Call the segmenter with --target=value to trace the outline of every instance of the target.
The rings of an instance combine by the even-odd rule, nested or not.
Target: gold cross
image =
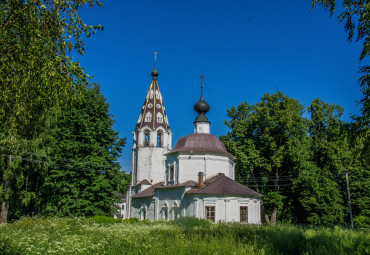
[[[156,59],[158,52],[155,51],[154,53],[155,55],[155,62],[156,64]]]

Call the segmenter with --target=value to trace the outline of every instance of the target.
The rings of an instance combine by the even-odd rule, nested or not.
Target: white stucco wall
[[[203,133],[210,134],[210,123],[208,122],[195,122],[194,125],[194,132],[195,134],[199,133]]]
[[[248,206],[248,223],[259,224],[261,223],[260,206],[261,199],[257,198],[240,197],[224,196],[219,196],[197,195],[196,194],[188,197],[188,201],[186,209],[187,215],[185,216],[191,216],[196,217],[202,219],[206,219],[206,215],[205,206],[215,206],[215,222],[240,222],[240,206]]]
[[[147,127],[143,127],[140,131],[135,131],[133,134],[133,138],[134,142],[133,144],[132,179],[132,183],[135,184],[145,179],[147,179],[149,182],[156,183],[164,180],[165,172],[165,161],[166,157],[164,154],[168,153],[172,146],[172,134],[170,130],[168,132],[161,127],[155,130],[152,130]],[[144,141],[144,133],[146,130],[150,130],[150,142],[149,147],[143,147]],[[158,130],[162,132],[162,147],[156,147],[157,138],[157,134]]]
[[[117,213],[113,215],[114,219],[121,218],[121,219],[125,219],[126,217],[126,211],[127,207],[126,202],[121,202],[116,204],[118,208],[117,209]]]
[[[135,218],[142,219],[141,213],[141,209],[144,208],[146,209],[146,219],[152,220],[154,219],[155,209],[155,201],[152,197],[149,197],[145,198],[140,198],[132,199],[131,218]]]
[[[180,183],[185,182],[191,180],[198,181],[198,173],[203,172],[204,176],[204,180],[220,173],[224,173],[228,178],[234,179],[234,163],[232,159],[225,155],[216,154],[208,153],[177,153],[168,155],[166,162],[167,165],[171,162],[176,162],[178,175],[178,182]]]
[[[215,222],[240,222],[240,207],[245,205],[248,209],[248,223],[255,224],[261,224],[260,205],[261,201],[259,198],[247,197],[224,196],[208,195],[197,194],[189,195],[185,195],[185,192],[190,188],[180,187],[175,188],[157,189],[153,198],[140,198],[132,199],[131,217],[135,217],[141,219],[141,208],[147,208],[146,219],[155,220],[164,219],[163,209],[167,208],[168,212],[167,216],[167,220],[173,220],[175,216],[174,212],[174,208],[177,208],[178,213],[178,217],[194,217],[202,219],[206,219],[206,206],[215,206]]]

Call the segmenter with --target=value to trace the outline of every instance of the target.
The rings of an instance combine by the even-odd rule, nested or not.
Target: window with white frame
[[[144,133],[144,147],[149,147],[150,141],[150,131],[148,130],[147,129]]]
[[[159,123],[163,123],[163,116],[159,111],[157,114],[157,122]]]
[[[140,218],[141,220],[145,220],[146,218],[146,214],[147,210],[145,206],[142,206],[140,212]]]
[[[174,181],[174,169],[175,171],[174,167],[174,164],[171,164],[169,167],[168,181]]]
[[[206,219],[210,220],[214,222],[215,222],[215,206],[205,206],[205,213]]]
[[[247,223],[248,221],[248,207],[246,206],[240,206],[240,222],[244,222]]]
[[[168,220],[168,209],[167,204],[164,204],[162,208],[162,219]]]
[[[175,220],[179,217],[179,208],[177,202],[175,202],[173,207],[172,210],[172,215],[173,213],[172,217],[174,221]]]
[[[152,118],[152,113],[148,112],[145,116],[145,122],[151,122]]]
[[[157,133],[157,147],[162,147],[162,133],[163,132],[159,131]]]
[[[156,99],[159,99],[159,93],[157,89],[156,92]]]
[[[150,92],[150,99],[153,99],[154,93],[152,89]]]

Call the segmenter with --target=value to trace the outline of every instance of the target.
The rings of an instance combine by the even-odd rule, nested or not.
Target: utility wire
[[[104,168],[108,168],[112,169],[114,167],[112,166],[102,165],[94,163],[74,160],[62,158],[59,158],[51,156],[39,154],[27,151],[19,150],[14,150],[26,154],[32,155],[34,156],[47,158],[49,159],[62,161],[67,162],[74,164],[81,164],[93,166]],[[0,149],[2,149],[13,150],[8,147],[0,146]],[[118,161],[113,161],[114,163],[118,163]]]
[[[50,162],[46,161],[38,160],[27,158],[17,156],[9,154],[1,154],[2,157],[10,157],[21,160],[29,162],[31,162],[43,164],[47,164],[63,168],[67,169],[84,171],[87,172],[93,172],[94,170],[80,167],[73,167],[58,163]],[[107,172],[100,170],[95,170],[95,172],[96,173],[109,175],[109,172]]]

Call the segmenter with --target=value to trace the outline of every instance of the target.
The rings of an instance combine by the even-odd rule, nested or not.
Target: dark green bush
[[[210,221],[193,217],[181,217],[183,218],[179,218],[171,222],[175,225],[183,227],[205,227],[207,228],[211,226],[212,224]]]
[[[120,219],[114,219],[113,217],[103,216],[98,216],[96,215],[90,218],[90,219],[96,223],[102,224],[106,224],[106,223],[110,224],[119,223],[123,222],[123,220],[119,218]]]
[[[124,219],[122,222],[131,224],[136,223],[140,222],[139,221],[139,219],[137,218],[127,218],[129,219]]]
[[[370,227],[370,217],[364,216],[359,216],[355,217],[353,221],[355,226],[358,227]]]

